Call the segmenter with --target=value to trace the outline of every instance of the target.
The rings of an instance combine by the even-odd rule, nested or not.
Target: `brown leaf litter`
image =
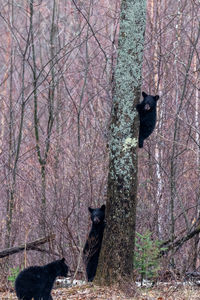
[[[96,286],[92,284],[84,284],[84,285],[67,288],[60,288],[52,290],[52,295],[54,300],[112,300],[119,300],[117,299],[126,300],[187,300],[200,300],[200,288],[196,286],[172,285],[161,286],[152,288],[137,288],[136,291],[135,296],[130,297],[116,287],[102,287]],[[16,294],[9,292],[5,292],[0,294],[0,300],[17,300]]]

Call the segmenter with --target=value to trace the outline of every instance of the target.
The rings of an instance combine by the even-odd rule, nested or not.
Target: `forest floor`
[[[117,288],[99,287],[92,284],[84,284],[86,285],[72,287],[68,288],[59,288],[52,291],[53,300],[114,300],[122,299],[123,300],[183,300],[200,300],[200,287],[195,286],[185,285],[170,284],[159,286],[152,288],[136,288],[135,295],[130,296],[130,292],[127,288],[127,293],[123,293]],[[17,300],[15,294],[10,292],[0,292],[0,300]]]

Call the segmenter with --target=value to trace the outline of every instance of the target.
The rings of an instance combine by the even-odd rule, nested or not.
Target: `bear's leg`
[[[46,286],[48,287],[45,287],[42,293],[41,292],[40,299],[43,300],[53,300],[52,296],[51,295],[51,288],[52,290],[51,286]]]
[[[53,299],[50,293],[46,293],[44,294],[43,294],[41,298],[38,300],[53,300]]]
[[[20,300],[31,300],[32,298],[32,296],[28,295],[27,297],[26,293],[24,296],[21,292],[19,296],[19,294],[18,292],[17,298]]]
[[[96,271],[95,269],[94,271],[94,268],[92,264],[88,263],[87,268],[86,269],[88,282],[92,282],[94,278]]]
[[[143,148],[143,145],[144,139],[140,134],[139,136],[139,148]]]
[[[96,252],[90,259],[88,262],[86,269],[87,274],[88,282],[92,282],[93,281],[96,274],[96,271],[98,263],[98,254],[100,254]]]
[[[43,295],[41,296],[36,296],[35,295],[34,300],[53,300],[52,296],[50,295]],[[24,297],[23,300],[26,300]],[[27,300],[31,300],[32,298],[31,299],[27,299]]]

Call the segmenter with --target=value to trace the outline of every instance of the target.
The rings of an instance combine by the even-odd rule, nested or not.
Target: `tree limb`
[[[200,223],[194,230],[190,232],[185,236],[184,236],[177,240],[172,243],[171,240],[166,241],[161,244],[161,247],[165,247],[168,249],[161,251],[161,255],[163,255],[169,252],[170,250],[175,249],[175,252],[177,252],[184,243],[194,237],[195,235],[200,233]]]
[[[2,258],[19,252],[25,250],[38,250],[37,246],[44,244],[47,242],[50,242],[55,239],[55,234],[51,234],[46,237],[38,239],[34,241],[17,246],[5,249],[1,251],[0,252],[0,258]]]

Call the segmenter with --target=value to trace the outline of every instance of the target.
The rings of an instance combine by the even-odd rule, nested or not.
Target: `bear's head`
[[[61,259],[56,261],[57,265],[58,275],[59,276],[67,277],[68,271],[68,267],[66,263],[65,262],[65,258],[63,258]]]
[[[159,98],[159,95],[154,96],[148,95],[144,92],[142,92],[142,96],[144,97],[143,101],[144,107],[142,108],[146,111],[149,111],[154,109],[156,107],[156,103]]]
[[[96,208],[94,209],[90,207],[88,209],[90,213],[91,219],[93,224],[95,224],[95,225],[103,223],[105,218],[105,205],[103,205],[99,208]]]

